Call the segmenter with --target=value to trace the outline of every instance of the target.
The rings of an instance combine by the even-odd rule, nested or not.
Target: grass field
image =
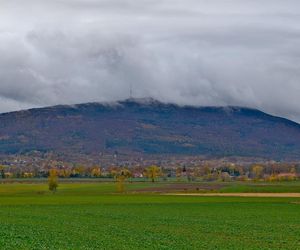
[[[240,197],[207,197],[163,195],[150,192],[153,187],[159,188],[171,184],[157,183],[136,183],[127,184],[127,194],[116,194],[114,183],[97,182],[85,183],[64,183],[60,185],[57,193],[53,194],[48,191],[46,183],[13,183],[0,185],[0,249],[300,249],[300,198],[262,198]],[[214,188],[218,187],[217,192],[287,192],[300,192],[300,182],[290,183],[229,183],[220,187],[213,183],[203,185],[210,185]],[[205,189],[211,192],[215,189]]]

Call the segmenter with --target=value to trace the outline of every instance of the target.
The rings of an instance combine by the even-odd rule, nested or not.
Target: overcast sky
[[[25,0],[0,0],[0,112],[59,104],[70,104],[97,101],[111,101],[128,98],[132,85],[134,97],[152,97],[162,101],[196,105],[236,105],[256,108],[300,122],[300,0]]]

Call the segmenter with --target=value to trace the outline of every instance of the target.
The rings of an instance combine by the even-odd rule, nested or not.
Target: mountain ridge
[[[271,117],[282,119],[288,122],[293,123],[300,126],[300,123],[290,119],[276,115],[270,114],[264,111],[254,108],[245,106],[231,105],[226,105],[222,106],[216,105],[209,105],[205,106],[201,105],[179,104],[174,103],[170,102],[162,102],[150,97],[144,98],[128,98],[123,100],[115,101],[91,102],[80,103],[72,104],[61,104],[49,106],[32,108],[0,113],[0,116],[5,115],[16,113],[32,111],[45,109],[67,108],[71,108],[75,109],[81,106],[97,105],[107,107],[119,107],[123,105],[121,104],[132,103],[142,105],[147,105],[152,104],[178,107],[179,108],[204,109],[214,109],[229,110],[227,111],[234,110],[247,110],[256,112],[257,111],[263,114],[267,115]]]
[[[51,151],[88,154],[99,152],[121,152],[129,155],[133,153],[148,154],[171,154],[222,156],[231,156],[262,157],[270,159],[300,159],[300,124],[287,119],[270,115],[257,109],[233,106],[209,107],[182,106],[175,104],[163,103],[149,98],[147,99],[131,99],[110,103],[99,103],[95,102],[72,105],[59,105],[42,108],[37,108],[0,114],[0,153],[8,154],[13,153],[22,153],[32,150]]]

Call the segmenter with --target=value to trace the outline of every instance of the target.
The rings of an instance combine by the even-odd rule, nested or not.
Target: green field
[[[46,183],[24,183],[0,184],[0,249],[300,249],[300,198],[263,198],[175,196],[149,192],[139,192],[155,186],[162,187],[166,183],[127,183],[126,194],[117,194],[114,183],[99,182],[65,183],[60,184],[57,194],[53,194],[48,191]],[[299,192],[300,182],[290,183],[248,183],[228,183],[220,188],[218,192],[294,192]],[[215,183],[205,184],[215,188]]]

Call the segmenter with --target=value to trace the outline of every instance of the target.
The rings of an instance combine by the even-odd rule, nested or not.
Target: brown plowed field
[[[300,193],[175,193],[171,195],[191,196],[212,196],[231,197],[285,197],[296,198],[300,198]]]

